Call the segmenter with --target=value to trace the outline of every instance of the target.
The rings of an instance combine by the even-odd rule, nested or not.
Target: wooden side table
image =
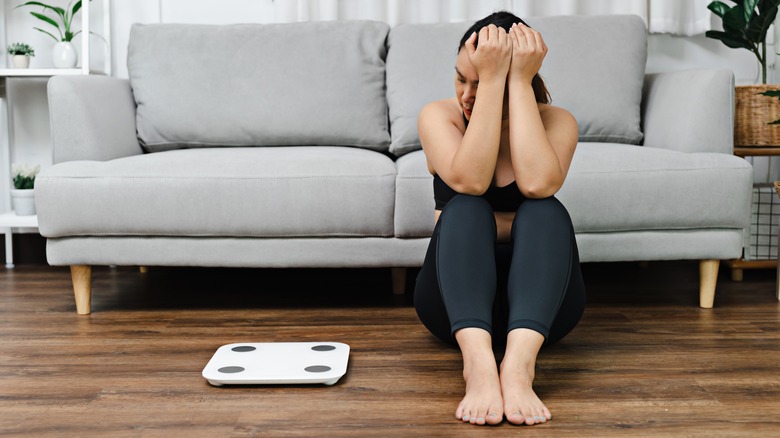
[[[777,269],[778,267],[778,259],[760,260],[745,260],[744,257],[739,259],[729,261],[728,263],[731,269],[731,276],[733,281],[742,281],[744,273],[743,269]],[[780,156],[780,145],[776,146],[763,146],[759,147],[747,146],[734,146],[734,155],[742,157],[753,156]],[[778,286],[778,297],[780,300],[780,283]],[[780,279],[780,269],[778,269],[778,278]]]
[[[780,302],[780,263],[774,264],[777,269],[776,291],[776,297]],[[778,248],[780,248],[780,222],[778,225]]]
[[[776,298],[780,301],[780,259],[776,266],[777,270],[776,291]],[[774,187],[779,197],[780,195],[780,181],[774,181]],[[780,251],[780,221],[778,221],[778,248]]]

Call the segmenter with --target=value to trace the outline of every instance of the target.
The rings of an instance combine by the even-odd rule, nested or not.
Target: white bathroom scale
[[[333,385],[346,373],[350,349],[347,344],[336,342],[268,342],[266,343],[235,343],[224,345],[218,349],[202,371],[202,375],[211,385],[218,386],[233,384],[316,384]]]

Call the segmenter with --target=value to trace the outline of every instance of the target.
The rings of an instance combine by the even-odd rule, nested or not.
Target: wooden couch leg
[[[714,298],[718,275],[719,264],[720,260],[700,260],[700,307],[705,308],[712,308],[714,304]]]
[[[87,265],[71,265],[71,272],[72,280],[76,303],[77,311],[78,315],[86,315],[91,313],[91,266]]]
[[[393,294],[397,295],[404,295],[406,288],[406,280],[407,268],[400,268],[396,267],[391,269]]]

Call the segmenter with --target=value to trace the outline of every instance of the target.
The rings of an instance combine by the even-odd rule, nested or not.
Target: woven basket
[[[780,181],[774,181],[773,185],[774,185],[775,190],[778,194],[780,197]]]
[[[739,85],[735,87],[735,116],[734,143],[735,147],[741,147],[780,146],[780,125],[771,125],[770,122],[780,119],[780,98],[757,94],[768,90],[780,89],[778,85]]]

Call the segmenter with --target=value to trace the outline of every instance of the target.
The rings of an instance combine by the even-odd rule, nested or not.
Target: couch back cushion
[[[192,147],[237,146],[334,145],[387,150],[390,140],[385,92],[385,69],[387,24],[373,21],[349,21],[276,24],[197,25],[193,24],[136,24],[132,25],[128,54],[128,69],[130,82],[137,105],[137,130],[142,147],[149,152]]]
[[[522,18],[533,28],[540,32],[549,49],[540,71],[552,97],[552,104],[572,111],[579,124],[579,140],[583,142],[601,142],[641,144],[643,137],[641,129],[640,108],[647,53],[647,35],[644,21],[636,15],[606,15],[602,16],[559,16]],[[457,55],[457,46],[463,34],[473,22],[437,24],[405,24],[394,27],[389,33],[387,63],[387,94],[392,136],[390,151],[396,155],[401,155],[420,148],[417,126],[417,116],[421,108],[430,101],[454,97],[454,67]]]

